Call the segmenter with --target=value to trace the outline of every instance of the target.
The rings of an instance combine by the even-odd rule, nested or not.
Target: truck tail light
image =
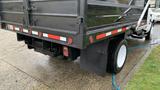
[[[90,36],[89,39],[91,45],[94,41],[93,36]]]
[[[69,52],[68,47],[64,46],[63,49],[63,54],[66,58],[67,57],[69,56]]]

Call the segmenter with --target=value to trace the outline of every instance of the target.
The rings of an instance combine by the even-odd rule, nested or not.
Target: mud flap
[[[94,43],[96,44],[91,45],[85,49],[81,51],[80,67],[85,70],[90,71],[88,72],[93,72],[99,75],[104,76],[106,73],[107,65],[108,57],[107,59],[108,55],[108,52],[109,40],[106,40],[98,43]]]

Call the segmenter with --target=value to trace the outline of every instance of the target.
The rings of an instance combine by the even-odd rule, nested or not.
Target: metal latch
[[[84,18],[82,17],[78,17],[78,24],[80,24],[84,23]]]

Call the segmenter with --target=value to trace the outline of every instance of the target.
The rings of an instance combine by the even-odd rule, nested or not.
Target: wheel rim
[[[127,49],[126,45],[122,45],[119,50],[117,58],[117,66],[118,68],[122,68],[122,67],[124,64],[126,59],[127,53]]]

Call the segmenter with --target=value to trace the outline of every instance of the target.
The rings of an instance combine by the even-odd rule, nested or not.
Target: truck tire
[[[108,53],[109,51],[108,60],[108,64],[107,69],[109,73],[114,73],[115,74],[119,73],[122,69],[125,63],[127,56],[128,53],[127,42],[126,40],[116,40],[118,39],[111,41],[110,46],[109,44],[109,49]]]
[[[149,31],[146,36],[145,39],[146,40],[151,40],[151,31]]]

